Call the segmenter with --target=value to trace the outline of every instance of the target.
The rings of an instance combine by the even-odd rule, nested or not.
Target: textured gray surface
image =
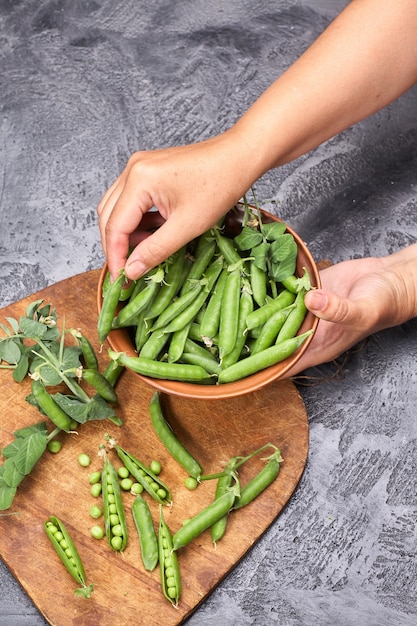
[[[173,145],[205,138],[228,127],[284,68],[304,50],[347,2],[332,0],[187,1],[89,0],[0,0],[0,165],[0,306],[7,304],[59,280],[99,266],[103,263],[95,210],[100,197],[135,149]],[[310,454],[305,474],[289,505],[254,549],[189,620],[190,625],[369,626],[411,626],[417,622],[416,472],[417,452],[416,320],[375,336],[347,362],[344,378],[301,389],[307,408],[311,430]],[[412,90],[388,108],[293,163],[265,176],[256,186],[258,198],[302,234],[316,258],[342,259],[389,253],[417,240],[416,194],[417,176],[417,90]],[[0,626],[40,626],[45,623],[4,565],[0,564]],[[330,365],[308,373],[324,379],[335,371]]]

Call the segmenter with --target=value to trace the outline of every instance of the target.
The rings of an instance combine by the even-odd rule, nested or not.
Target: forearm
[[[251,158],[251,177],[254,181],[270,169],[292,160],[312,149],[341,131],[381,109],[401,95],[417,81],[417,1],[411,0],[353,0],[307,51],[261,96],[231,130]]]
[[[390,283],[393,298],[393,302],[390,310],[386,310],[381,320],[381,326],[384,327],[397,325],[405,322],[413,318],[417,317],[417,244],[414,244],[382,259],[384,268],[385,278]],[[395,310],[395,317],[392,315]]]

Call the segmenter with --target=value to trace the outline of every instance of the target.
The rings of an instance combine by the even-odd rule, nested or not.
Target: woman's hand
[[[306,297],[307,308],[321,319],[313,340],[305,354],[293,369],[289,371],[288,376],[295,376],[305,369],[333,360],[366,337],[380,330],[401,324],[417,315],[417,243],[395,254],[381,258],[368,258],[343,262],[320,271],[322,289],[310,291]]]
[[[135,153],[130,159],[125,169],[105,194],[98,207],[99,222],[103,247],[106,254],[110,272],[114,278],[123,266],[129,278],[135,279],[168,257],[181,247],[216,223],[246,192],[259,172],[254,172],[255,156],[248,162],[238,131],[231,130],[213,139],[187,146]],[[155,206],[163,218],[162,225],[154,235],[146,235],[146,213]],[[134,248],[127,261],[129,245]]]

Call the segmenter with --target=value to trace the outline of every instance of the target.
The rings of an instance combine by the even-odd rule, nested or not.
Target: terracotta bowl
[[[209,385],[156,379],[134,373],[140,379],[161,392],[184,397],[207,400],[224,399],[240,396],[261,389],[270,383],[285,377],[287,373],[308,349],[318,324],[318,318],[308,312],[298,335],[312,328],[312,333],[292,356],[277,364],[236,382]],[[298,248],[296,273],[299,277],[304,274],[304,267],[309,271],[312,287],[320,287],[319,272],[315,262],[305,243],[288,225],[286,229],[294,238]],[[124,352],[130,356],[138,356],[128,329],[118,329],[110,332],[107,340],[113,351]],[[232,237],[240,232],[243,215],[243,207],[239,205],[227,214],[225,222],[225,234]],[[163,220],[158,212],[149,212],[146,216],[147,227],[150,231],[160,226]],[[102,304],[102,285],[108,269],[106,263],[101,270],[97,293],[97,305],[100,312]],[[262,210],[262,219],[264,223],[281,220],[267,212]]]

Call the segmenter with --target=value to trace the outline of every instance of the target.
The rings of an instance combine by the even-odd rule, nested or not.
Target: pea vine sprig
[[[25,398],[29,405],[36,407],[40,414],[47,419],[14,432],[14,440],[0,450],[5,462],[0,467],[0,510],[6,510],[11,506],[18,486],[31,471],[58,434],[75,432],[80,425],[89,421],[108,419],[119,426],[123,423],[117,416],[112,405],[118,401],[114,388],[115,380],[110,383],[106,376],[98,370],[98,361],[90,342],[78,329],[66,329],[64,320],[62,331],[58,328],[56,311],[51,304],[44,304],[44,300],[36,300],[28,305],[24,315],[17,318],[6,317],[6,323],[0,323],[0,330],[4,333],[0,338],[0,369],[11,369],[14,382],[20,383],[27,379],[31,379],[31,393]],[[94,394],[88,393],[81,383],[83,379],[94,390]],[[67,337],[72,337],[72,344],[66,341]]]

